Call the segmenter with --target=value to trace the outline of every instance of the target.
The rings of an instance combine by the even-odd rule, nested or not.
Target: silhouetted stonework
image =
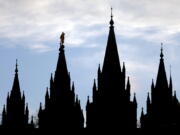
[[[145,115],[142,107],[141,119],[140,117],[141,124],[141,128],[145,129],[162,128],[178,128],[180,125],[180,105],[178,100],[176,96],[176,92],[175,91],[173,96],[172,94],[173,88],[172,82],[172,78],[170,74],[169,85],[168,83],[165,68],[164,61],[163,48],[161,48],[160,60],[157,78],[155,86],[153,81],[152,80],[151,91],[151,99],[149,94],[148,92],[147,100],[146,105],[147,103],[147,112]]]
[[[47,87],[47,90],[45,98],[45,106],[46,107],[42,108],[42,104],[40,104],[39,115],[38,113],[39,121],[39,128],[48,129],[54,128],[55,129],[65,129],[69,128],[70,129],[75,128],[79,129],[84,127],[84,121],[83,112],[81,108],[80,101],[76,95],[75,97],[75,91],[74,82],[71,87],[71,84],[70,73],[68,72],[66,62],[64,48],[64,41],[62,42],[61,40],[61,43],[59,51],[60,51],[57,66],[54,77],[51,75],[50,83],[50,87],[49,92]]]
[[[114,22],[111,14],[110,27],[109,34],[107,44],[103,66],[101,71],[100,65],[98,71],[97,87],[96,84],[96,80],[94,80],[93,93],[92,102],[89,101],[89,96],[88,99],[86,109],[87,114],[86,112],[87,123],[86,121],[87,128],[93,129],[96,128],[103,128],[107,128],[124,129],[135,129],[137,126],[137,106],[136,97],[134,94],[134,98],[132,102],[131,100],[130,83],[129,76],[127,80],[126,79],[126,70],[124,62],[123,65],[122,69],[121,69],[118,52],[115,35],[114,30]]]
[[[2,116],[2,127],[5,128],[29,128],[34,126],[33,121],[31,125],[28,123],[29,117],[29,112],[28,105],[27,103],[25,107],[25,96],[23,92],[23,95],[21,94],[19,81],[18,74],[18,66],[16,61],[16,64],[15,75],[13,84],[12,89],[10,93],[10,95],[8,92],[6,107],[5,104],[3,109]]]

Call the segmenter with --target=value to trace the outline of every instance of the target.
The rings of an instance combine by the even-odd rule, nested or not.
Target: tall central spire
[[[118,51],[117,47],[115,34],[114,31],[114,25],[113,16],[112,9],[111,7],[111,12],[110,27],[108,39],[107,44],[105,55],[103,67],[103,71],[102,69],[103,72],[110,71],[114,70],[115,72],[119,70],[120,70],[120,65]]]

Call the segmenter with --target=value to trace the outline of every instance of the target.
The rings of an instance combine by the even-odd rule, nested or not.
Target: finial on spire
[[[63,31],[62,34],[60,36],[60,50],[59,48],[60,51],[64,49],[64,46],[65,34]]]
[[[112,12],[113,8],[111,6],[111,19],[113,16]]]
[[[170,66],[170,78],[171,76],[171,64]]]
[[[18,73],[18,60],[16,58],[16,64],[15,73]]]
[[[163,43],[161,43],[161,52],[160,56],[163,60],[164,53],[163,55]]]
[[[112,12],[113,8],[111,6],[111,17],[110,24],[112,27],[114,23],[113,18],[113,12],[112,14],[113,10]]]

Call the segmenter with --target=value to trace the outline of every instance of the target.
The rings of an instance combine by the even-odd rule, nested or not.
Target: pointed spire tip
[[[113,18],[113,8],[111,6],[111,15],[110,26],[113,26],[114,23]]]
[[[16,62],[15,73],[18,73],[18,59],[16,59]]]
[[[161,53],[160,56],[162,60],[164,56],[163,51],[163,43],[161,43]]]

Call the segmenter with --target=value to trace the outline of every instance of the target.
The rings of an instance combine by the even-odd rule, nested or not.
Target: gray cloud
[[[0,0],[0,37],[3,38],[13,40],[20,40],[25,39],[29,41],[33,41],[38,43],[36,44],[41,44],[42,41],[47,41],[58,40],[57,37],[62,31],[66,32],[68,36],[67,43],[74,47],[80,46],[92,37],[98,35],[102,35],[108,31],[104,31],[105,26],[107,26],[107,22],[109,21],[110,7],[112,5],[114,9],[114,13],[116,25],[118,30],[120,34],[129,37],[140,37],[146,40],[162,41],[167,38],[166,42],[170,42],[174,38],[171,38],[172,34],[176,33],[180,31],[180,18],[179,14],[180,10],[178,6],[180,3],[178,0],[168,1],[170,0],[153,0],[149,1],[143,0],[99,0],[95,2],[91,0],[84,1],[82,0],[60,0],[62,1],[54,0],[25,0],[27,1],[19,0],[15,1],[11,0],[5,0],[7,1]],[[147,33],[147,30],[153,28],[151,27],[157,28],[157,32]],[[96,30],[91,28],[96,27]]]

